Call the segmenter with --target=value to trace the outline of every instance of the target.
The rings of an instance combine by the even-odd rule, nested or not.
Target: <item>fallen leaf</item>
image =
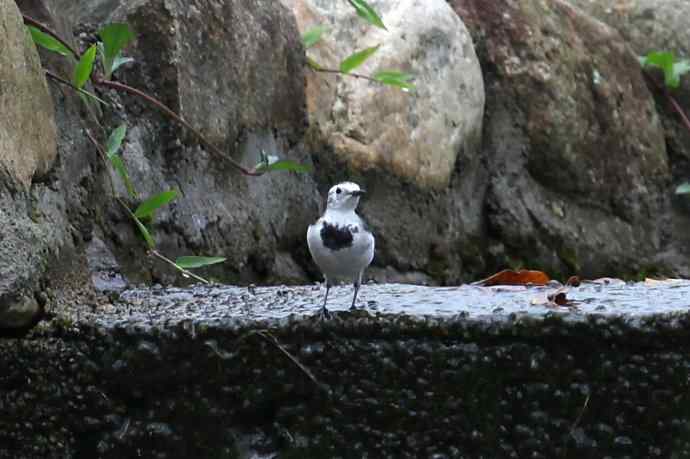
[[[532,305],[542,305],[549,308],[566,307],[572,308],[577,306],[574,301],[567,298],[567,294],[570,288],[566,286],[567,287],[562,287],[555,290],[541,295],[532,299],[531,302]]]
[[[485,279],[473,283],[473,285],[487,286],[502,285],[535,285],[542,286],[547,284],[550,280],[549,276],[540,271],[530,270],[522,270],[518,271],[508,270],[503,270]]]
[[[560,306],[567,306],[570,302],[567,298],[568,287],[564,287],[557,290],[547,295],[548,300]]]
[[[645,278],[644,285],[648,287],[665,286],[670,286],[680,284],[686,282],[682,279],[661,279]]]
[[[581,281],[579,277],[577,276],[572,276],[567,280],[566,285],[566,286],[577,287],[579,287],[581,283]]]

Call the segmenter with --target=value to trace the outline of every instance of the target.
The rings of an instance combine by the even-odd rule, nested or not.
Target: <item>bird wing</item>
[[[365,243],[366,251],[368,259],[367,266],[372,262],[374,256],[375,250],[375,238],[371,232],[364,230],[361,237],[364,239]]]
[[[315,253],[320,242],[319,228],[319,224],[320,220],[315,223],[309,226],[307,232],[307,242],[310,253],[313,259],[315,259]]]

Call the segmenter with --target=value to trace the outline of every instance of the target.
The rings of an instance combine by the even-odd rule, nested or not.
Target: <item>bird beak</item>
[[[353,192],[352,190],[351,195],[359,197],[365,194],[366,194],[366,190],[362,189],[354,191]]]

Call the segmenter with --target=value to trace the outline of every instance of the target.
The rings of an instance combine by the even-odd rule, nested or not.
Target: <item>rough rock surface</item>
[[[497,0],[452,0],[451,4],[465,22],[473,35],[484,72],[487,94],[484,150],[492,176],[487,205],[488,230],[495,244],[490,251],[507,262],[542,267],[552,273],[580,272],[588,276],[599,276],[614,272],[635,275],[654,265],[654,257],[663,247],[665,238],[663,219],[668,203],[670,176],[663,131],[654,103],[634,55],[616,31],[561,1],[508,2]]]
[[[663,284],[585,284],[568,292],[568,297],[579,302],[576,310],[552,309],[530,304],[547,291],[542,289],[458,288],[428,288],[399,285],[363,285],[360,312],[348,313],[350,288],[334,288],[331,305],[337,318],[325,324],[315,318],[323,291],[310,288],[242,288],[146,289],[124,292],[118,302],[50,310],[55,316],[23,340],[0,340],[0,457],[23,458],[222,457],[263,457],[308,458],[367,457],[396,458],[436,457],[655,458],[690,456],[690,390],[690,282]],[[274,338],[307,369],[303,371],[279,349]]]
[[[41,177],[46,174],[56,156],[56,133],[52,104],[36,49],[27,33],[16,5],[8,0],[3,0],[0,4],[0,17],[3,34],[3,51],[0,57],[0,105],[3,109],[0,113],[0,171],[14,180],[21,190],[29,190],[33,176]]]
[[[0,28],[3,32],[0,64],[0,260],[0,328],[27,326],[41,310],[34,297],[40,275],[45,269],[46,255],[57,242],[50,227],[52,222],[41,213],[40,195],[36,193],[56,157],[56,129],[53,117],[53,107],[40,64],[38,54],[22,23],[19,11],[13,1],[1,0],[0,5]]]
[[[638,55],[644,55],[652,51],[671,51],[679,58],[690,58],[690,30],[687,19],[690,15],[690,3],[683,0],[670,0],[662,2],[651,0],[629,0],[623,3],[611,0],[594,1],[590,0],[569,0],[590,14],[618,30]],[[673,176],[673,186],[690,181],[690,133],[661,91],[652,83],[651,88],[657,97],[657,105],[665,131],[669,163]],[[679,271],[686,277],[690,276],[690,201],[687,196],[673,197],[673,211],[669,225],[670,229],[672,246],[664,251],[660,258],[680,267]],[[690,110],[690,76],[687,75],[681,79],[681,86],[671,92],[687,115]],[[661,81],[660,75],[656,74],[657,81]]]

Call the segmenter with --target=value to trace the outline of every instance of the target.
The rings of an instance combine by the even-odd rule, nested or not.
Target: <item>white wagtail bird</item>
[[[332,187],[328,194],[326,211],[315,223],[309,226],[307,233],[307,243],[312,257],[324,275],[326,287],[326,293],[321,313],[322,317],[328,317],[328,312],[326,307],[329,290],[335,281],[344,280],[354,282],[354,294],[351,309],[355,308],[355,304],[364,271],[370,264],[374,256],[375,242],[374,236],[368,229],[365,222],[355,212],[361,196],[365,193],[357,184],[350,182],[344,182]]]

